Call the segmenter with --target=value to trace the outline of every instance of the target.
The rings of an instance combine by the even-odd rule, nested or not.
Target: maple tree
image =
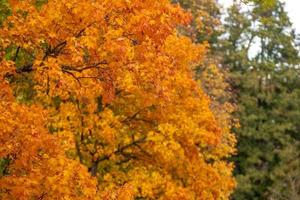
[[[234,150],[234,137],[224,141],[221,127],[210,108],[210,100],[194,79],[193,67],[203,62],[208,48],[207,43],[194,44],[189,38],[181,35],[176,28],[190,23],[191,15],[167,0],[158,1],[146,0],[87,1],[75,0],[51,0],[37,6],[36,1],[10,1],[12,15],[8,17],[0,31],[0,45],[3,50],[1,67],[2,81],[8,81],[16,97],[14,101],[3,98],[3,109],[8,106],[4,112],[15,120],[2,134],[6,137],[1,142],[4,151],[0,156],[8,159],[6,174],[0,181],[8,190],[0,190],[0,195],[10,195],[14,198],[19,198],[25,187],[26,195],[36,198],[53,199],[63,196],[70,199],[108,198],[129,199],[227,199],[234,188],[235,183],[231,173],[233,166],[226,159]],[[9,138],[12,133],[11,126],[20,129],[15,139]],[[28,142],[23,143],[23,137],[28,137]],[[25,180],[28,185],[20,183]],[[64,181],[57,180],[62,176]]]

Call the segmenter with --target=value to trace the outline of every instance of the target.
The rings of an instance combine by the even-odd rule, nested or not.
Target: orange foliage
[[[14,102],[14,98],[11,90],[8,84],[3,80],[3,76],[1,76],[0,84],[1,88],[0,97],[0,145],[0,157],[8,159],[10,163],[7,171],[7,175],[0,178],[0,199],[21,199],[19,200],[37,199],[95,199],[96,189],[96,180],[92,179],[85,168],[75,161],[70,160],[65,157],[64,152],[57,143],[56,138],[48,133],[45,127],[47,115],[40,107],[36,106],[27,107]],[[2,69],[5,66],[1,65]]]
[[[98,198],[119,199],[132,199],[137,197],[151,199],[227,199],[234,186],[232,175],[232,165],[223,159],[229,156],[230,149],[223,154],[218,153],[224,148],[233,149],[232,145],[222,142],[222,131],[209,107],[209,99],[193,79],[192,67],[204,60],[207,44],[193,44],[190,39],[182,36],[175,30],[178,25],[187,25],[192,17],[177,5],[173,5],[167,0],[156,1],[150,0],[117,0],[113,1],[50,0],[38,10],[30,1],[13,1],[13,15],[8,18],[0,32],[0,46],[16,46],[29,54],[32,59],[28,64],[15,67],[13,61],[3,61],[1,74],[5,77],[29,73],[33,75],[35,95],[34,106],[28,107],[4,100],[0,110],[15,120],[7,126],[9,130],[0,134],[9,134],[1,140],[1,146],[5,145],[2,156],[18,155],[10,166],[11,172],[0,181],[9,189],[0,191],[0,195],[10,195],[17,199],[25,193],[34,197],[45,194],[43,199],[58,199],[61,195],[68,199],[94,199]],[[89,173],[98,178],[97,193],[95,183],[78,161],[87,166]],[[14,138],[10,138],[13,128],[20,129]],[[54,135],[49,135],[45,129],[46,120],[50,131]],[[28,184],[19,184],[25,179]],[[69,158],[64,157],[64,150]],[[9,194],[9,190],[16,191]],[[24,137],[29,139],[23,142]]]

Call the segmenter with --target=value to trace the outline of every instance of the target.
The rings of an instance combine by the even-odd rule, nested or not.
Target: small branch
[[[61,51],[67,44],[67,43],[68,42],[64,41],[60,43],[55,47],[51,50],[50,49],[50,54],[48,55],[55,54],[53,55],[58,55]]]
[[[47,87],[46,94],[49,95],[50,89],[50,78],[48,73],[47,76]]]
[[[17,48],[15,56],[13,60],[15,62],[18,56],[20,50],[20,46],[17,47],[19,48]]]
[[[131,116],[130,116],[125,119],[121,121],[122,123],[130,121],[134,119],[134,117],[135,119],[137,115],[142,112],[143,109],[142,109],[138,111]]]
[[[77,137],[75,137],[75,144],[76,150],[81,164],[82,162],[83,164],[83,156],[80,149],[80,144],[82,143],[83,139],[83,135],[81,134],[77,134]]]
[[[44,61],[51,55],[57,56],[64,48],[67,44],[67,41],[65,40],[61,42],[52,49],[50,48],[52,47],[48,48],[47,49],[43,58],[43,62]],[[87,28],[94,24],[96,22],[94,22],[90,24],[85,28],[81,29],[75,36],[77,38],[81,37],[83,33],[86,29]]]
[[[100,61],[102,62],[95,63],[88,66],[83,67],[79,68],[74,67],[65,65],[62,66],[62,69],[65,70],[80,72],[82,72],[82,71],[94,68],[99,69],[99,65],[106,65],[108,64],[107,61]],[[101,69],[105,69],[106,68],[101,68]]]
[[[43,200],[44,198],[44,197],[48,194],[44,192],[37,200]]]
[[[68,71],[64,70],[62,70],[62,72],[70,75],[77,81],[81,88],[81,86],[82,86],[80,81],[79,78],[78,78],[72,73]]]
[[[76,77],[79,79],[97,79],[101,81],[105,81],[103,78],[99,77],[90,76],[86,76],[84,77]]]
[[[130,154],[124,152],[124,150],[128,149],[129,148],[137,145],[146,141],[146,136],[143,137],[128,144],[124,146],[117,149],[117,150],[110,154],[97,159],[92,165],[93,166],[89,168],[89,172],[93,175],[91,176],[96,176],[98,164],[103,161],[108,160],[109,160],[111,156],[115,155],[119,155],[120,154],[126,157],[127,156]],[[133,155],[130,155],[130,159],[137,158]]]
[[[129,122],[135,119],[145,121],[146,123],[147,120],[142,119],[138,119],[136,118],[138,114],[139,114],[146,109],[152,107],[150,106],[143,108],[139,110],[131,116],[130,116],[125,119],[121,121],[122,123],[127,122]]]
[[[17,69],[16,70],[17,73],[31,72],[33,70],[32,66],[34,65],[30,64],[29,65],[25,65]]]
[[[144,150],[139,144],[135,144],[135,145],[141,152],[150,157],[151,157],[151,154]]]

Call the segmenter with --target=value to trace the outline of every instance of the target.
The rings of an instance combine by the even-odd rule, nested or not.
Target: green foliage
[[[296,44],[295,35],[283,4],[276,0],[270,7],[263,3],[255,2],[252,10],[241,13],[240,5],[236,4],[229,9],[229,16],[226,20],[225,29],[229,34],[223,42],[224,64],[229,68],[233,88],[236,93],[236,99],[238,106],[238,111],[236,115],[240,120],[241,128],[235,130],[238,137],[238,155],[235,159],[236,163],[236,174],[238,182],[238,187],[234,195],[234,199],[241,200],[247,199],[251,200],[260,199],[300,199],[300,164],[298,160],[300,152],[300,139],[299,135],[300,129],[300,103],[299,56]],[[252,48],[256,48],[257,53],[253,53]]]
[[[0,0],[0,26],[1,26],[4,20],[11,14],[11,9],[10,11],[9,6],[7,0]]]
[[[259,4],[266,8],[269,8],[275,5],[276,4],[276,0],[245,0],[242,2],[248,3],[252,3]]]
[[[37,8],[41,8],[42,6],[48,2],[48,0],[36,0],[36,4]]]
[[[187,10],[192,13],[193,19],[192,23],[189,30],[186,30],[188,36],[189,36],[198,42],[207,42],[214,47],[214,44],[217,44],[218,38],[222,33],[220,20],[221,14],[220,8],[216,1],[217,0],[172,0],[173,3],[179,3],[181,7],[185,8]]]
[[[0,158],[0,178],[8,173],[8,171],[9,159],[4,158]]]
[[[10,80],[11,83],[14,87],[14,92],[18,102],[27,103],[31,103],[33,97],[35,93],[34,88],[34,82],[32,78],[32,75],[28,73],[24,73],[15,77],[11,77]],[[11,46],[6,49],[5,55],[5,59],[8,60],[14,61],[18,72],[24,71],[25,72],[29,71],[32,66],[32,64],[34,56],[29,53],[25,49],[15,46]]]

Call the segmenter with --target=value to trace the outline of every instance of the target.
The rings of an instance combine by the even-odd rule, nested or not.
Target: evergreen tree
[[[284,9],[284,4],[276,0],[272,5],[254,2],[249,6],[249,11],[243,11],[243,7],[236,2],[229,10],[229,15],[226,19],[225,28],[227,33],[221,47],[225,53],[224,64],[230,71],[230,77],[232,81],[232,86],[236,94],[236,101],[238,108],[236,115],[240,120],[241,128],[235,130],[238,138],[238,155],[235,159],[236,163],[236,172],[238,187],[233,198],[238,200],[251,199],[300,199],[300,163],[298,159],[300,154],[300,104],[299,55],[296,43],[295,34],[288,16]]]

